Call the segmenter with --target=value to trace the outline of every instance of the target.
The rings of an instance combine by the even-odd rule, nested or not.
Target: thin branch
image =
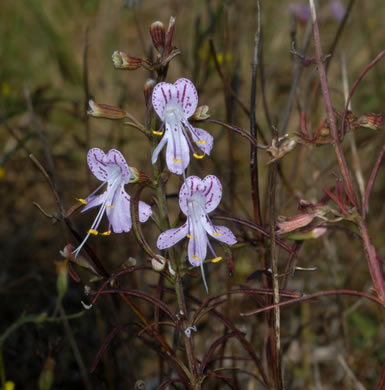
[[[369,198],[379,169],[383,158],[385,153],[385,146],[384,144],[374,166],[370,176],[366,190],[363,198],[362,207],[362,218],[365,219],[367,214]]]

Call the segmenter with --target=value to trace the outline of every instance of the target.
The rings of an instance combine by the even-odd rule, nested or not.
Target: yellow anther
[[[182,161],[183,160],[178,160],[174,158],[173,157],[173,161],[177,163],[181,163]]]
[[[211,262],[214,263],[220,262],[223,258],[221,257],[217,257],[213,259],[212,258]]]
[[[194,255],[192,255],[193,259],[200,261],[200,258]]]
[[[199,155],[195,153],[193,153],[193,156],[197,159],[202,159],[205,155],[206,154]]]
[[[152,133],[156,135],[160,135],[159,136],[163,135],[164,131],[158,131],[152,130]]]
[[[107,230],[109,231],[106,231],[102,233],[100,233],[100,235],[107,236],[111,235],[111,230]]]
[[[81,198],[77,198],[75,199],[84,205],[86,205],[88,202],[85,200]]]
[[[110,204],[112,205],[106,206],[107,209],[111,209],[114,208],[114,205]]]
[[[200,144],[204,144],[208,141],[204,140],[198,140],[197,143]]]
[[[188,234],[186,234],[186,237],[190,239],[194,239],[192,238],[194,237]]]
[[[223,233],[217,232],[213,232],[214,235],[217,236],[223,235]]]
[[[88,234],[97,235],[99,234],[97,230],[94,229],[90,229],[88,232]]]

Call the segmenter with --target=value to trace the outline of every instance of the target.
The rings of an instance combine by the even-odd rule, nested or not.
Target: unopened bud
[[[157,257],[151,259],[151,263],[152,267],[155,271],[160,272],[164,269],[166,264],[166,260],[163,256],[159,255],[155,256]]]
[[[128,56],[125,52],[115,51],[112,56],[112,60],[115,68],[118,69],[131,70],[135,70],[141,67],[143,61],[141,58]]]
[[[110,119],[122,119],[126,117],[126,112],[123,110],[119,108],[109,105],[103,104],[99,104],[95,102],[92,100],[89,101],[89,105],[90,109],[87,112],[88,115],[95,117]]]
[[[55,361],[50,357],[48,357],[45,362],[39,379],[39,390],[50,390],[52,386],[54,377],[54,373]]]
[[[327,229],[323,227],[318,227],[313,229],[302,232],[293,232],[289,234],[288,234],[286,238],[292,240],[301,240],[301,241],[305,240],[316,239],[320,237],[326,233]]]
[[[292,231],[303,227],[306,226],[312,222],[316,215],[314,214],[308,213],[304,213],[291,217],[279,217],[278,221],[277,222],[277,226],[280,230],[276,233],[283,234],[288,233]]]
[[[163,55],[167,56],[171,51],[173,35],[175,27],[175,17],[171,16],[169,20],[169,24],[166,36],[165,43],[165,52],[167,52]]]
[[[198,107],[195,112],[192,116],[191,119],[194,120],[204,120],[210,117],[210,114],[208,114],[209,107],[207,105],[203,105]]]
[[[359,126],[369,128],[373,130],[377,130],[381,128],[382,127],[384,122],[384,118],[382,114],[368,113],[370,114],[365,114],[361,116],[358,120],[358,122]]]
[[[59,297],[63,297],[65,294],[67,290],[68,286],[68,281],[67,262],[65,261],[63,262],[56,262],[56,266],[57,282],[56,281],[57,286],[57,290],[59,295]]]
[[[153,90],[156,84],[156,81],[153,79],[149,79],[145,82],[144,87],[144,95],[146,107],[148,107],[151,103],[152,96]]]
[[[155,48],[160,52],[162,52],[164,48],[165,42],[165,37],[166,33],[165,28],[162,22],[158,21],[156,21],[150,25],[150,34]]]

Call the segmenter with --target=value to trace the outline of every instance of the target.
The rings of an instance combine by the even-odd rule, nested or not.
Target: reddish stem
[[[367,212],[369,199],[375,180],[382,160],[385,153],[385,146],[384,144],[374,166],[370,176],[364,196],[363,202],[362,205],[362,218],[365,220]]]

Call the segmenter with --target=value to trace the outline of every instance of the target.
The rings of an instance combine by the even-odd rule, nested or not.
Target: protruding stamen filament
[[[217,232],[213,232],[214,235],[217,236],[223,235],[223,233]]]
[[[197,159],[202,159],[205,155],[206,154],[199,155],[195,153],[193,153],[193,156]]]
[[[177,163],[181,163],[182,161],[183,160],[179,160],[175,158],[173,158],[173,161]]]
[[[204,140],[197,140],[196,143],[199,144],[204,144],[208,141]]]
[[[107,236],[111,235],[111,230],[107,230],[109,231],[106,231],[102,233],[100,233],[100,235]]]
[[[192,235],[188,234],[186,234],[186,237],[190,239],[193,239],[194,237]]]
[[[87,205],[88,202],[85,200],[81,198],[77,198],[75,199],[84,205]]]
[[[223,258],[221,257],[217,257],[213,259],[212,258],[211,262],[214,263],[220,262]]]
[[[158,131],[152,130],[152,133],[159,136],[162,136],[164,132],[164,130],[160,131]]]
[[[107,209],[111,209],[114,208],[114,205],[112,204],[108,206],[106,206]]]
[[[200,261],[201,259],[193,254],[193,256],[192,254],[193,259]]]
[[[88,229],[88,234],[97,235],[100,233],[98,231],[94,229],[90,229],[89,231]]]

